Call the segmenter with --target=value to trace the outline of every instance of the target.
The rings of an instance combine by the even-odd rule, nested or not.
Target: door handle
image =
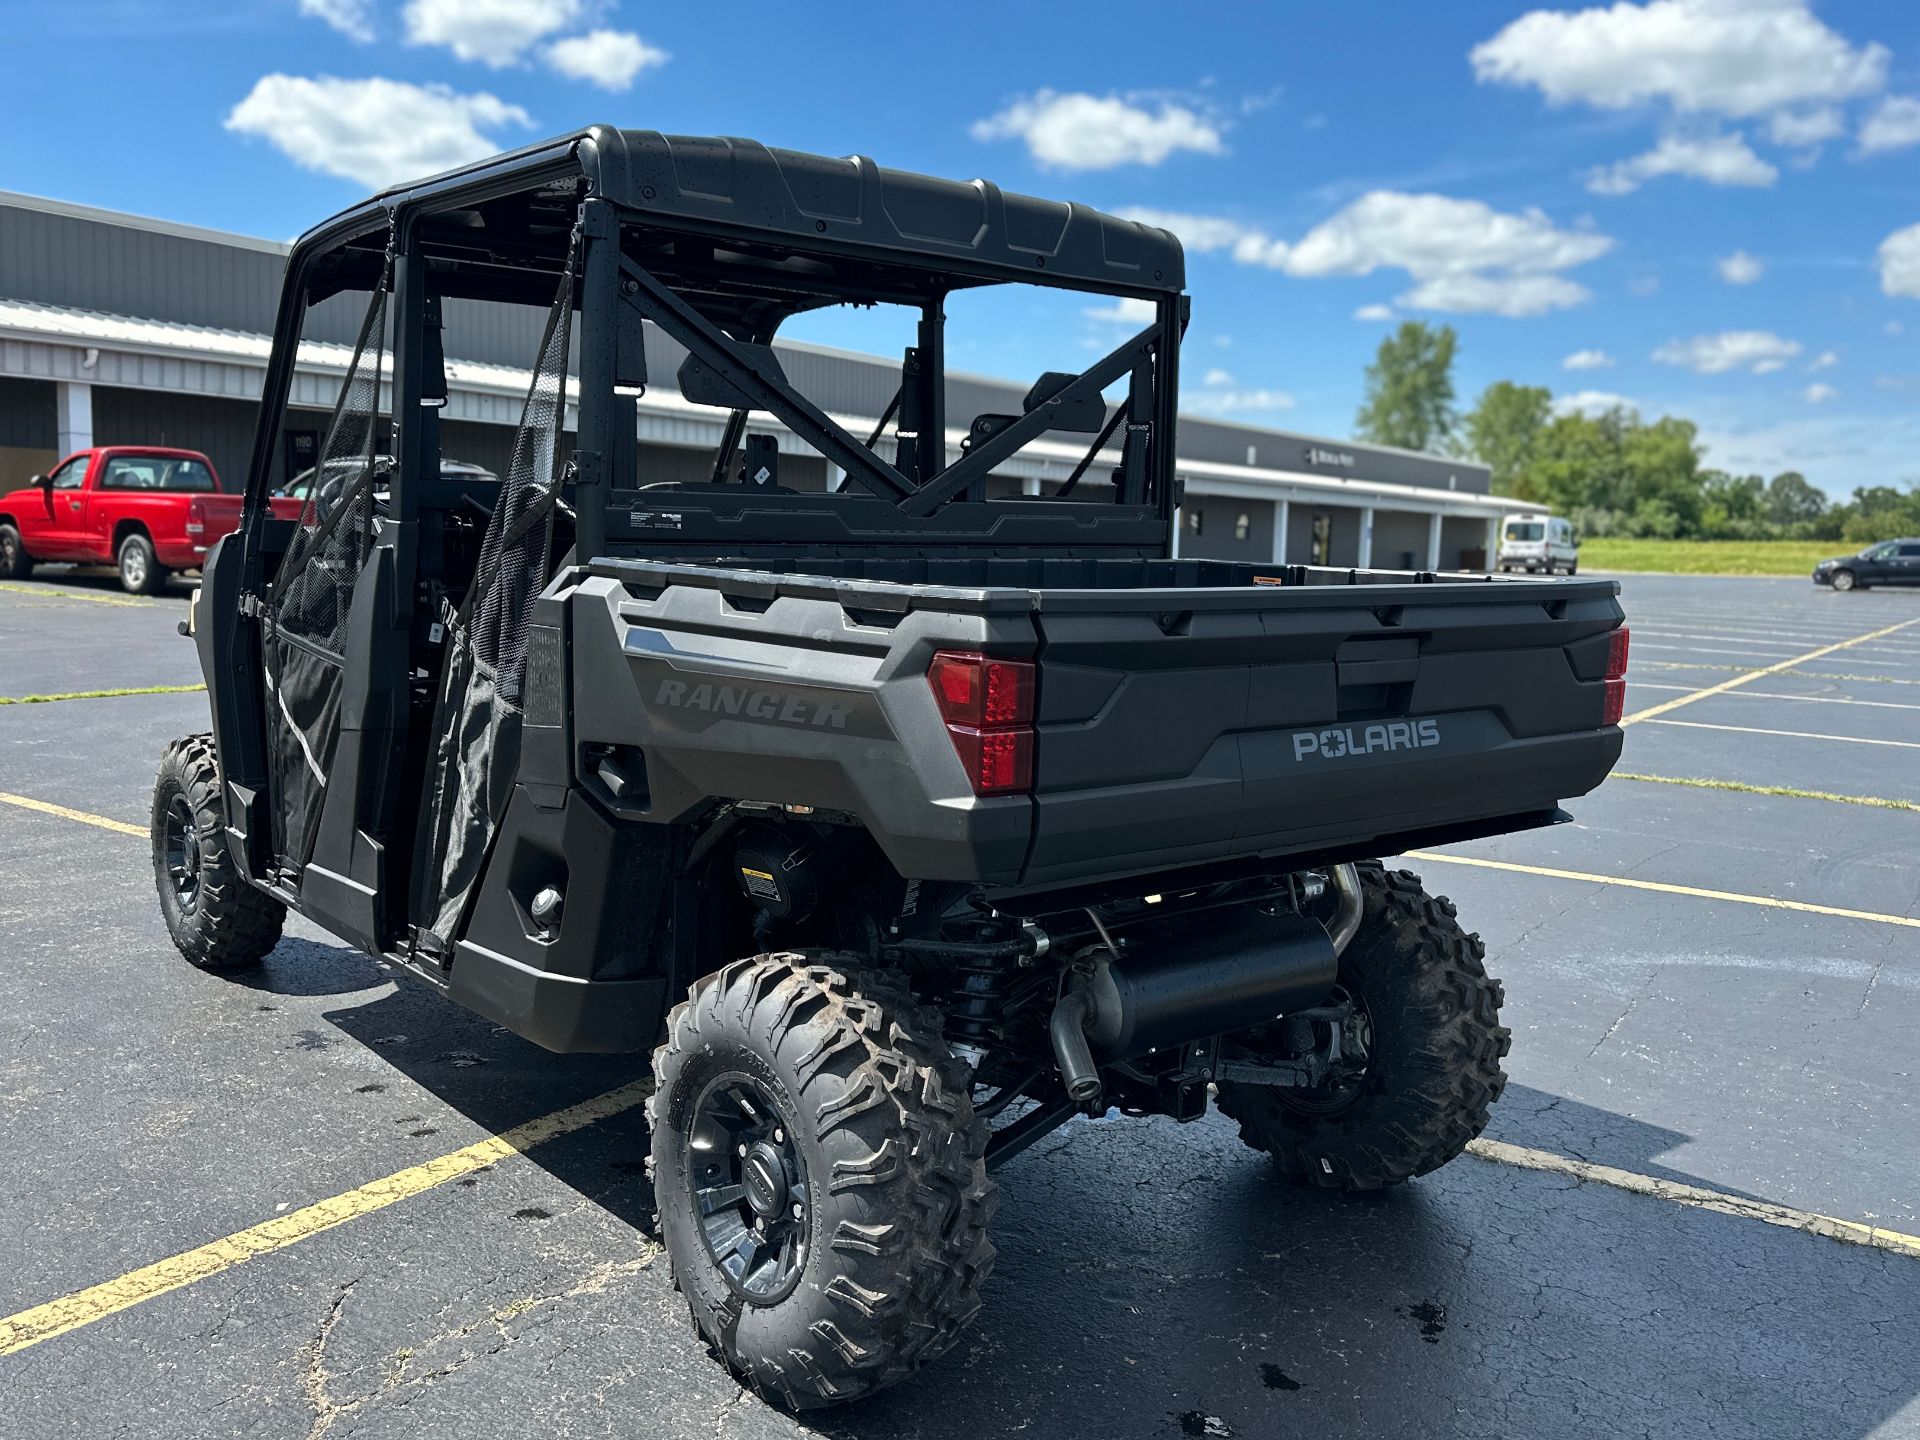
[[[67,503],[69,508],[76,510],[81,509],[81,502],[77,500],[69,500]]]

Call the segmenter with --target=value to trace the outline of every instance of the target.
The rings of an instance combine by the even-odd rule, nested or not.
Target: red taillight
[[[929,667],[928,680],[951,739],[976,794],[984,796],[1025,791],[1031,787],[1033,762],[1034,668],[1031,662],[990,657],[977,652],[937,651]]]
[[[1620,724],[1624,712],[1625,691],[1630,645],[1629,628],[1623,625],[1611,633],[1604,684],[1603,727]]]
[[[1623,625],[1611,633],[1607,664],[1605,675],[1608,680],[1623,680],[1627,674],[1630,645],[1630,633],[1628,627]]]
[[[198,496],[190,499],[187,511],[187,520],[184,528],[187,534],[195,535],[204,533],[205,527],[206,510],[204,502]]]

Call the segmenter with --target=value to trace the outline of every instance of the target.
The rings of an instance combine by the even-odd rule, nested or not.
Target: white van
[[[1541,513],[1518,513],[1504,517],[1497,561],[1499,570],[1503,573],[1518,570],[1551,574],[1563,572],[1570,575],[1578,572],[1578,541],[1570,520]]]

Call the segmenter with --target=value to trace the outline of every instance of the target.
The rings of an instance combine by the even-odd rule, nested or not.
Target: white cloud
[[[1557,414],[1578,414],[1593,417],[1608,413],[1616,409],[1637,410],[1635,403],[1628,397],[1612,392],[1585,390],[1553,398],[1552,409]]]
[[[496,153],[504,146],[484,132],[533,123],[525,110],[486,93],[459,94],[444,86],[420,86],[378,77],[361,80],[295,77],[277,73],[263,76],[223,122],[229,131],[265,139],[302,167],[353,180],[375,189],[429,175]]]
[[[1552,104],[1582,103],[1618,110],[1650,101],[1665,101],[1678,110],[1748,118],[1787,105],[1840,100],[1878,91],[1885,83],[1890,53],[1878,43],[1855,47],[1816,18],[1807,0],[1655,0],[1639,5],[1623,1],[1609,7],[1567,12],[1537,10],[1524,15],[1472,50],[1470,56],[1478,81],[1537,87]]]
[[[634,33],[601,29],[555,41],[545,49],[544,57],[549,67],[564,75],[589,82],[609,91],[623,91],[630,88],[636,77],[644,71],[662,66],[671,58],[667,51],[650,45]]]
[[[1369,275],[1380,269],[1403,269],[1416,283],[1398,302],[1410,308],[1523,316],[1576,305],[1591,297],[1585,288],[1557,273],[1591,261],[1613,248],[1613,239],[1590,229],[1557,227],[1540,209],[1502,213],[1484,203],[1433,194],[1374,191],[1359,198],[1294,242],[1282,240],[1259,228],[1223,217],[1145,210],[1122,210],[1122,216],[1171,229],[1198,254],[1224,251],[1241,264],[1279,270],[1298,278]]]
[[[1585,349],[1570,354],[1563,360],[1562,365],[1566,370],[1580,371],[1614,367],[1616,361],[1606,352],[1596,349]]]
[[[371,10],[371,0],[299,0],[299,12],[303,15],[321,20],[342,34],[360,43],[369,43],[375,39]]]
[[[587,11],[586,0],[407,0],[403,13],[408,40],[415,45],[444,45],[463,61],[479,61],[495,69],[517,63],[530,46],[581,21]]]
[[[1765,266],[1761,261],[1742,250],[1737,250],[1730,255],[1717,259],[1715,263],[1717,271],[1723,281],[1733,285],[1746,285],[1758,281],[1765,273]]]
[[[1219,414],[1291,410],[1296,403],[1292,394],[1271,388],[1246,390],[1217,390],[1200,392],[1183,397],[1183,408],[1197,412]]]
[[[1763,375],[1781,369],[1803,350],[1801,344],[1766,331],[1732,331],[1671,341],[1656,350],[1651,358],[1660,363],[1681,366],[1700,374],[1716,374],[1739,370]]]
[[[1839,353],[1835,350],[1829,349],[1817,356],[1807,367],[1808,373],[1816,373],[1836,367],[1840,362]]]
[[[1845,125],[1844,117],[1838,108],[1828,104],[1801,110],[1779,110],[1768,117],[1768,137],[1774,144],[1789,147],[1815,146],[1836,138],[1843,132]]]
[[[1891,296],[1920,299],[1920,223],[1895,231],[1883,241],[1877,253],[1883,292]],[[1888,334],[1901,333],[1890,328]],[[1890,326],[1899,325],[1895,320]]]
[[[1549,274],[1496,274],[1465,273],[1445,275],[1426,280],[1396,298],[1404,307],[1450,313],[1491,313],[1513,318],[1530,317],[1577,306],[1592,298],[1588,289],[1562,276]]]
[[[1082,312],[1086,317],[1097,321],[1136,326],[1142,326],[1154,322],[1157,312],[1154,303],[1143,299],[1128,297],[1118,297],[1110,305],[1085,307]]]
[[[1214,368],[1207,371],[1202,382],[1204,386],[1211,388],[1229,387],[1235,384],[1235,378],[1231,372],[1221,368]]]
[[[1897,96],[1886,98],[1862,123],[1858,138],[1859,154],[1872,154],[1910,147],[1920,143],[1920,99]]]
[[[1231,248],[1244,236],[1258,233],[1240,222],[1227,218],[1128,206],[1117,213],[1123,218],[1176,233],[1187,251],[1204,254]]]
[[[1374,303],[1361,306],[1355,310],[1353,318],[1358,321],[1375,323],[1392,321],[1395,317],[1395,312],[1391,306],[1383,303]]]
[[[1802,397],[1810,404],[1821,404],[1838,397],[1838,390],[1827,384],[1817,382],[1808,386],[1802,393]]]
[[[975,140],[986,142],[1016,138],[1024,141],[1035,161],[1043,167],[1065,170],[1105,170],[1128,164],[1158,165],[1178,151],[1216,155],[1224,152],[1221,123],[1186,106],[1165,99],[1136,103],[1134,98],[1041,90],[1016,100],[994,115],[975,122],[969,132]]]
[[[1585,188],[1594,193],[1611,196],[1629,194],[1650,179],[1671,175],[1687,176],[1721,186],[1769,187],[1778,179],[1778,169],[1755,153],[1743,138],[1736,134],[1683,135],[1671,133],[1662,136],[1652,151],[1588,172]]]
[[[1883,332],[1890,338],[1901,338],[1905,333],[1905,327],[1902,321],[1896,320],[1888,320],[1883,327]]]
[[[1229,334],[1218,334],[1213,337],[1213,343],[1220,348],[1231,348],[1233,344],[1233,337]]]

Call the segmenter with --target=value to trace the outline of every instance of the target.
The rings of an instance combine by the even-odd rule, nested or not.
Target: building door
[[[1310,544],[1309,563],[1319,566],[1330,565],[1331,547],[1331,517],[1325,513],[1315,513],[1312,518],[1310,529]]]

